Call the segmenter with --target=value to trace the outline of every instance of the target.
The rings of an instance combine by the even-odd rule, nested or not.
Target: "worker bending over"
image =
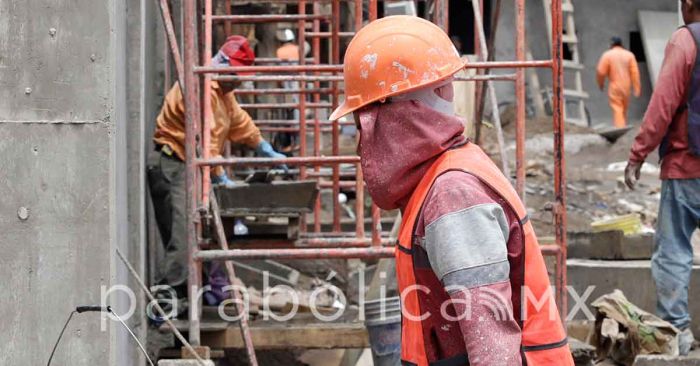
[[[480,148],[463,137],[464,123],[454,113],[452,76],[465,66],[447,35],[437,26],[420,18],[408,16],[392,16],[372,22],[358,32],[349,45],[344,61],[345,101],[331,116],[332,121],[352,112],[360,134],[358,149],[365,181],[374,202],[384,210],[402,209],[403,217],[396,253],[397,274],[402,306],[402,361],[408,365],[426,366],[435,364],[456,365],[573,365],[565,333],[552,294],[545,264],[525,208],[507,179]]]
[[[166,96],[162,109],[156,120],[156,127],[153,140],[158,153],[149,158],[148,171],[149,185],[157,222],[165,250],[164,262],[159,266],[163,277],[158,283],[170,286],[175,289],[179,298],[186,297],[186,282],[188,277],[186,227],[185,140],[185,108],[181,87],[176,82]],[[264,157],[281,158],[285,156],[274,151],[271,145],[261,137],[261,133],[249,115],[238,105],[233,91],[237,86],[237,82],[220,82],[212,81],[210,90],[213,121],[211,132],[210,157],[221,157],[225,140],[245,145],[255,150],[257,154]],[[254,62],[255,56],[245,37],[233,35],[229,37],[212,60],[212,66],[251,66]],[[212,183],[230,186],[234,185],[222,167],[217,167],[212,170]]]
[[[609,103],[613,113],[613,120],[615,128],[624,128],[626,125],[626,121],[631,89],[633,89],[635,97],[639,97],[641,92],[639,68],[634,54],[623,47],[622,41],[618,36],[611,39],[611,48],[603,54],[597,66],[597,80],[600,90],[604,90],[605,78],[609,79],[608,93]]]
[[[680,353],[684,355],[689,352],[694,339],[690,326],[691,322],[688,310],[688,288],[691,275],[693,256],[691,237],[700,222],[700,72],[697,43],[700,39],[700,0],[681,0],[683,18],[686,25],[673,34],[665,49],[665,56],[657,82],[642,124],[631,151],[625,174],[626,184],[633,189],[640,176],[641,168],[648,155],[658,147],[661,160],[661,174],[662,185],[655,239],[655,249],[652,259],[652,275],[656,284],[657,300],[656,313],[682,331],[679,341]]]

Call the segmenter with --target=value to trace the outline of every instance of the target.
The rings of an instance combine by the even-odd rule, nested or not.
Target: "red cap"
[[[225,43],[221,48],[222,53],[228,57],[231,66],[252,66],[255,60],[255,55],[253,50],[252,50],[248,41],[245,37],[238,35],[232,35],[227,38]],[[240,75],[250,75],[255,73],[249,72],[237,73]]]

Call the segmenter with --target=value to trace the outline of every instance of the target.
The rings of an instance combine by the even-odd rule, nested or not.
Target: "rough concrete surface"
[[[678,13],[674,11],[669,12],[639,11],[638,16],[643,41],[646,53],[648,69],[652,86],[654,86],[660,72],[664,56],[664,52],[666,44],[671,35],[678,29]]]
[[[567,276],[568,284],[579,296],[583,296],[589,286],[596,286],[585,302],[589,309],[594,313],[593,308],[589,305],[598,297],[611,292],[615,289],[620,289],[630,301],[645,310],[654,313],[656,301],[655,285],[651,276],[650,261],[646,260],[612,261],[601,260],[567,259]],[[689,307],[692,320],[692,329],[695,334],[700,334],[700,302],[692,295],[700,292],[700,266],[694,266],[689,291],[690,296]],[[574,319],[584,319],[586,314],[580,310],[575,314]],[[578,304],[570,296],[569,306],[570,314],[572,308]]]
[[[35,2],[19,1],[0,1],[0,35],[0,103],[0,121],[106,121],[110,119],[112,104],[112,86],[111,32],[112,2],[83,0],[56,0]]]
[[[699,352],[694,352],[687,357],[675,357],[655,355],[651,355],[637,356],[633,365],[634,366],[700,366],[700,355],[696,354]]]
[[[650,259],[653,251],[654,236],[650,234],[644,234],[625,236],[622,231],[609,231],[597,233],[584,232],[568,233],[568,247],[567,254],[568,258],[592,259],[615,260],[627,260]]]
[[[111,132],[109,126],[101,123],[86,124],[0,123],[0,170],[5,178],[0,179],[0,253],[0,273],[2,294],[0,302],[0,365],[40,365],[47,361],[53,345],[69,313],[78,305],[100,304],[100,285],[110,286],[110,203],[109,168]],[[100,316],[95,313],[85,313],[74,316],[53,359],[56,365],[106,365],[110,348],[109,332],[100,332]],[[26,207],[25,221],[17,212]]]

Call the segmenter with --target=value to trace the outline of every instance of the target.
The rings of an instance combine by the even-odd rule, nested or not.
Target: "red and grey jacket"
[[[521,233],[523,240],[509,241],[509,246],[517,244],[520,248],[508,248],[512,294],[510,308],[522,331],[522,342],[521,346],[523,365],[573,365],[564,330],[552,296],[546,268],[531,223],[527,222],[525,209],[509,182],[483,152],[473,144],[445,152],[436,160],[415,189],[405,209],[396,255],[398,280],[402,298],[403,313],[402,326],[402,360],[404,365],[468,365],[468,355],[464,354],[464,347],[450,347],[439,354],[430,350],[434,343],[430,329],[430,320],[422,316],[441,306],[428,303],[446,301],[450,297],[432,272],[428,276],[423,272],[432,270],[415,265],[420,252],[415,231],[427,195],[437,178],[449,171],[461,171],[476,177],[500,196],[521,219]],[[453,334],[451,338],[461,341],[460,327],[448,327]],[[445,310],[451,316],[460,316],[451,305],[447,304]],[[428,288],[434,292],[428,295],[422,292],[421,287]],[[443,292],[435,293],[436,288]]]

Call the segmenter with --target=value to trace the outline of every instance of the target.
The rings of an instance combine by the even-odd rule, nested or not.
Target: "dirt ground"
[[[660,186],[656,152],[652,153],[644,167],[642,177],[636,189],[632,191],[625,187],[622,174],[637,131],[635,127],[614,143],[610,143],[589,128],[572,125],[567,125],[565,135],[565,158],[567,193],[568,232],[589,231],[591,222],[598,220],[631,213],[639,213],[646,229],[652,229],[656,219]],[[539,237],[554,235],[553,218],[550,211],[544,210],[548,203],[554,201],[553,173],[554,169],[553,149],[553,130],[551,117],[530,119],[526,123],[526,194],[525,201]],[[513,176],[515,169],[515,125],[511,114],[504,113],[504,134],[510,166]],[[500,167],[500,163],[495,129],[485,127],[482,146]]]

